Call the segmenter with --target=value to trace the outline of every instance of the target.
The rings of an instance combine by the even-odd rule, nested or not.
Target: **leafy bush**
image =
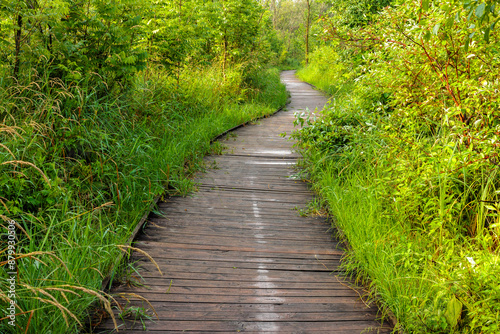
[[[497,147],[498,127],[498,31],[490,29],[481,4],[463,6],[459,3],[410,1],[386,8],[366,22],[349,31],[325,19],[325,38],[333,40],[318,51],[310,67],[303,70],[300,75],[334,94],[331,106],[324,117],[296,134],[305,155],[307,169],[352,248],[346,268],[371,284],[373,293],[398,317],[401,329],[416,333],[438,332],[497,333],[498,327],[500,293],[492,279],[498,275],[499,227],[498,195],[499,191]],[[336,71],[330,73],[324,63],[323,57],[342,64],[335,65]]]

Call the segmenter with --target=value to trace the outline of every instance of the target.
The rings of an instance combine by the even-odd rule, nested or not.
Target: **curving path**
[[[366,307],[359,297],[359,293],[337,278],[342,251],[337,248],[338,241],[332,238],[329,224],[321,217],[302,217],[298,208],[305,208],[313,196],[305,184],[294,177],[298,155],[292,151],[292,143],[281,137],[280,133],[293,131],[294,110],[322,108],[328,100],[322,94],[295,78],[293,70],[282,73],[282,79],[291,94],[291,101],[287,110],[260,121],[258,125],[245,126],[223,140],[227,154],[207,158],[207,164],[216,167],[198,177],[199,191],[188,198],[173,198],[159,205],[165,217],[150,216],[148,226],[134,245],[154,256],[165,276],[160,276],[154,265],[143,256],[133,256],[140,266],[139,272],[145,280],[144,286],[116,288],[113,292],[137,293],[148,299],[155,308],[159,318],[152,321],[134,321],[132,316],[124,324],[121,320],[120,333],[143,333],[144,325],[150,333],[233,333],[242,332],[265,333],[389,333],[390,329],[377,322],[377,309]],[[102,325],[102,330],[111,329],[113,324],[109,321]],[[149,308],[145,303],[134,302],[138,306]]]

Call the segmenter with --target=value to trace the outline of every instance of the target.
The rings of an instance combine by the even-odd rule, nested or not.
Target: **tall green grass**
[[[305,81],[315,85],[315,86],[331,95],[337,94],[342,87],[341,84],[353,78],[354,73],[352,72],[346,71],[346,63],[341,61],[340,56],[335,52],[333,48],[326,46],[320,46],[310,56],[310,62],[311,66],[306,66],[301,68],[297,71],[297,75]]]
[[[119,94],[112,93],[100,98],[91,87],[72,86],[38,77],[25,87],[4,85],[0,87],[0,139],[0,217],[4,220],[3,227],[12,219],[17,223],[17,314],[15,327],[10,326],[7,319],[6,270],[2,271],[0,333],[77,333],[82,327],[90,305],[98,299],[108,310],[114,299],[100,292],[101,284],[121,250],[119,246],[125,243],[136,224],[153,199],[166,191],[171,194],[184,195],[193,189],[192,174],[202,167],[202,157],[212,151],[210,142],[216,135],[236,125],[271,113],[286,102],[287,95],[277,70],[261,70],[246,74],[239,68],[227,69],[225,74],[214,68],[184,70],[179,83],[158,69],[145,71],[134,79],[133,87]],[[0,254],[0,262],[6,269],[6,251]],[[2,236],[2,249],[6,248],[6,239]]]

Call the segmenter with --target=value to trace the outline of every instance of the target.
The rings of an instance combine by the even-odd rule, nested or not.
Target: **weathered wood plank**
[[[145,249],[149,247],[160,252],[163,250],[157,248],[197,249],[213,250],[228,251],[255,252],[275,253],[288,254],[299,254],[322,255],[326,255],[343,254],[343,252],[335,249],[335,245],[333,245],[323,249],[316,249],[313,247],[298,249],[282,246],[280,247],[271,245],[256,247],[223,246],[208,244],[197,244],[196,242],[184,243],[169,242],[169,243],[146,241],[139,241],[135,244]]]
[[[205,253],[211,256],[222,256],[227,255],[228,257],[237,256],[241,259],[245,259],[264,258],[263,263],[267,262],[271,259],[288,259],[307,260],[315,262],[320,261],[335,260],[344,254],[342,252],[337,252],[330,254],[314,254],[292,253],[272,253],[264,251],[257,252],[255,251],[248,252],[239,250],[233,251],[229,251],[213,249],[211,250],[202,249],[185,247],[185,248],[170,247],[166,247],[158,250],[155,246],[147,250],[156,250],[156,254],[159,258],[173,256],[177,254],[181,257],[181,253],[188,254],[185,256],[195,257],[199,254]]]
[[[220,226],[220,220],[211,225],[207,225],[190,228],[185,226],[171,226],[174,224],[167,224],[163,227],[149,226],[147,235],[151,236],[160,232],[167,232],[171,234],[176,234],[186,236],[193,238],[200,238],[205,236],[210,237],[216,236],[222,234],[228,236],[236,236],[252,233],[259,233],[259,236],[265,239],[296,240],[317,240],[315,239],[330,241],[331,243],[332,238],[327,232],[326,228],[319,229],[318,231],[311,231],[305,236],[303,229],[297,229],[291,232],[289,228],[275,229],[266,228],[264,232],[253,225],[241,226],[241,224],[232,226]],[[286,235],[282,237],[283,234],[286,230]]]
[[[347,304],[339,302],[334,304],[308,304],[306,308],[303,303],[293,304],[265,304],[223,303],[185,303],[179,302],[173,303],[155,302],[151,302],[158,314],[180,311],[205,312],[237,312],[253,314],[258,313],[274,313],[278,314],[283,313],[299,313],[303,314],[310,313],[317,313],[328,314],[333,317],[338,313],[342,313],[346,312],[353,313],[365,313],[376,314],[376,308],[370,308],[361,303],[349,303]],[[131,302],[135,305],[147,305],[146,303],[136,300]]]
[[[191,286],[184,287],[174,284],[167,286],[163,285],[145,286],[123,286],[115,288],[114,293],[129,293],[131,292],[143,294],[143,293],[164,294],[173,295],[171,294],[194,295],[201,296],[205,295],[222,296],[252,296],[256,295],[260,297],[322,297],[344,297],[348,296],[355,297],[360,297],[358,292],[341,286],[341,289],[311,289],[304,285],[302,287],[293,289],[265,288],[259,288],[255,286],[251,288],[205,287]],[[166,296],[164,300],[169,300]]]
[[[227,331],[240,332],[255,331],[259,332],[263,331],[292,333],[298,331],[307,331],[311,328],[325,331],[330,330],[351,330],[351,333],[360,333],[369,328],[374,330],[378,328],[372,321],[357,320],[353,321],[325,321],[303,322],[282,322],[270,321],[266,322],[262,321],[249,322],[241,321],[174,321],[146,321],[144,322],[148,331],[161,331],[167,329],[171,331],[202,331],[206,333],[221,331]],[[139,330],[144,327],[141,321],[130,322],[129,326]],[[112,327],[108,324],[107,328]]]
[[[214,274],[245,276],[253,276],[256,280],[260,279],[264,281],[266,280],[259,276],[273,277],[287,279],[298,279],[302,278],[305,282],[308,279],[313,280],[317,277],[321,277],[317,274],[322,272],[328,275],[340,272],[338,268],[332,269],[328,269],[318,266],[318,268],[314,270],[310,270],[290,267],[287,269],[268,269],[268,265],[263,264],[259,266],[263,269],[251,268],[230,267],[208,266],[197,266],[193,264],[179,265],[165,265],[160,262],[158,265],[162,272],[166,272],[166,275],[176,273],[191,273]],[[157,271],[157,266],[149,262],[136,263],[140,273],[141,272],[148,272],[152,273]]]
[[[114,290],[115,293],[128,293],[132,292],[142,294],[140,295],[153,294],[159,297],[159,300],[170,300],[170,295],[193,295],[201,297],[208,296],[234,297],[245,296],[274,297],[302,297],[306,298],[313,297],[360,297],[357,292],[346,288],[342,289],[332,289],[328,290],[314,289],[309,289],[305,287],[297,289],[287,289],[267,288],[263,289],[237,288],[223,288],[183,287],[173,285],[171,286],[128,287],[123,286]]]
[[[174,258],[156,257],[155,261],[157,264],[171,268],[172,267],[189,264],[191,266],[229,268],[261,269],[274,270],[310,271],[325,271],[329,272],[336,269],[339,265],[339,260],[329,261],[294,261],[290,259],[278,261],[274,261],[266,259],[259,258],[249,261],[240,259],[218,258],[217,259],[213,258],[199,259],[193,258]],[[142,257],[136,257],[131,259],[132,261],[136,260],[138,264],[143,263],[150,263],[149,260]]]
[[[311,322],[321,318],[324,321],[346,321],[361,320],[368,321],[373,319],[374,314],[369,312],[342,312],[330,313],[332,312],[318,313],[291,312],[285,313],[263,313],[259,312],[253,313],[243,312],[239,310],[228,309],[224,311],[198,311],[193,312],[185,311],[165,310],[161,312],[157,312],[159,321],[167,321],[171,320],[184,321],[196,320],[203,321],[274,321],[279,322],[290,321]]]
[[[212,262],[211,265],[224,264],[232,265],[234,263],[245,263],[251,265],[254,263],[260,264],[264,263],[269,264],[296,265],[323,266],[327,267],[338,266],[341,257],[319,258],[320,257],[293,258],[287,258],[268,256],[270,257],[258,256],[254,257],[248,256],[242,253],[229,253],[225,252],[221,253],[195,252],[196,251],[185,252],[173,250],[161,254],[157,254],[155,258],[157,262],[164,260],[191,261],[208,261]],[[140,260],[147,260],[142,257],[139,257]],[[132,260],[137,260],[135,256]]]
[[[287,249],[290,248],[290,242],[293,241],[295,246],[304,249],[316,249],[318,246],[323,245],[327,248],[333,248],[331,240],[323,238],[316,240],[304,240],[296,238],[281,238],[265,237],[265,235],[261,233],[247,234],[249,233],[242,233],[239,235],[226,235],[218,237],[213,235],[199,235],[199,238],[193,238],[193,236],[188,234],[169,235],[163,236],[156,234],[148,234],[143,237],[143,241],[156,242],[154,241],[165,243],[172,241],[179,243],[195,243],[199,245],[231,246],[236,244],[242,247],[249,247],[253,246],[257,243],[260,244],[271,243],[275,247],[283,247]]]
[[[171,286],[185,287],[210,288],[242,288],[242,289],[259,287],[260,288],[295,289],[308,289],[321,290],[344,289],[348,286],[346,282],[345,286],[340,284],[335,280],[329,280],[329,282],[321,282],[317,283],[311,282],[292,282],[276,281],[271,284],[267,284],[263,282],[257,282],[254,280],[244,280],[244,279],[235,281],[221,280],[173,279],[171,280],[159,277],[161,278],[149,278],[146,282],[138,278],[136,282],[140,284],[146,284],[151,287],[157,286],[162,287],[166,287],[165,291]],[[360,295],[365,295],[364,291],[357,289]]]
[[[159,276],[158,271],[152,269],[147,271],[143,270],[140,270],[140,274],[146,281],[152,278],[159,278],[161,277],[167,281],[178,279],[192,279],[226,281],[235,281],[244,280],[249,281],[258,279],[264,285],[268,283],[283,282],[295,282],[303,284],[314,283],[328,283],[335,279],[334,275],[328,276],[330,275],[321,276],[317,275],[305,276],[304,275],[298,276],[292,275],[284,276],[279,273],[275,273],[271,272],[264,275],[244,275],[244,273],[237,272],[231,273],[210,273],[190,272],[182,271],[184,272],[170,271],[163,276]]]

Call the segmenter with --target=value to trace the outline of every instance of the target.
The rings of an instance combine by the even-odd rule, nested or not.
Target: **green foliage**
[[[234,1],[217,1],[203,2],[191,0],[163,1],[136,0],[112,1],[90,0],[81,1],[65,0],[52,0],[42,5],[35,1],[7,1],[0,9],[0,40],[2,44],[0,67],[24,85],[32,81],[31,75],[34,71],[42,75],[73,83],[81,87],[100,87],[97,93],[101,96],[114,89],[119,90],[128,87],[135,73],[145,68],[149,59],[154,63],[163,65],[168,72],[178,75],[187,64],[208,65],[218,61],[224,69],[236,63],[252,62],[256,64],[268,58],[269,51],[267,37],[272,35],[263,32],[270,29],[263,8],[256,0]]]
[[[340,60],[342,59],[337,52],[331,47],[326,45],[322,45],[317,48],[310,58],[310,65],[299,70],[297,74],[299,77],[309,82],[313,82],[319,88],[325,91],[331,95],[333,95],[341,88],[334,85],[349,79],[349,77],[353,77],[353,72],[349,72],[345,70],[346,64]]]
[[[216,47],[223,61],[238,60],[245,59],[249,60],[249,56],[257,45],[257,36],[259,29],[259,18],[263,13],[263,9],[251,4],[255,4],[254,0],[227,0],[225,1],[215,1],[210,3],[205,9],[203,16],[205,25],[209,26],[211,31],[213,31],[213,43]]]
[[[329,1],[305,0],[296,1],[290,0],[279,1],[277,0],[271,0],[265,2],[269,9],[271,15],[272,25],[276,32],[276,38],[273,42],[272,47],[272,51],[276,56],[275,62],[283,69],[295,69],[299,67],[301,62],[305,60],[307,40],[309,45],[310,50],[319,43],[318,36],[321,30],[321,26],[315,24],[319,17],[325,13],[331,5]],[[308,23],[309,23],[309,38],[307,39],[306,35]]]
[[[204,41],[199,37],[200,31],[196,30],[199,9],[195,1],[185,0],[177,1],[160,1],[152,3],[151,8],[150,16],[144,27],[145,38],[147,45],[148,51],[153,62],[163,65],[167,71],[171,73],[179,70],[184,66],[187,59]]]
[[[363,26],[370,22],[372,19],[372,15],[375,14],[383,8],[391,4],[394,0],[362,0],[358,1],[338,1],[332,2],[332,7],[330,11],[330,16],[338,27],[349,28]]]
[[[7,4],[0,9],[0,19],[7,33],[14,31],[16,38],[12,41],[6,34],[2,38],[5,43],[3,49],[12,52],[2,59],[13,66],[11,74],[18,80],[28,84],[32,79],[31,74],[35,71],[47,76],[77,83],[82,81],[92,85],[97,81],[102,83],[102,79],[117,82],[126,81],[132,73],[145,67],[146,54],[144,50],[138,47],[136,33],[141,24],[142,18],[136,14],[141,4],[134,0],[116,2],[90,1],[80,2],[55,0],[42,5],[35,1],[17,1]]]
[[[498,327],[500,293],[493,281],[499,273],[497,264],[500,241],[498,198],[499,189],[497,148],[498,130],[498,32],[491,28],[495,15],[492,3],[432,2],[410,1],[384,9],[367,24],[355,24],[345,31],[325,18],[325,46],[317,49],[310,66],[300,72],[301,76],[333,94],[331,106],[322,118],[309,124],[296,135],[307,159],[305,163],[308,171],[352,248],[347,268],[359,278],[369,280],[373,292],[398,318],[401,328],[411,333],[497,333]]]

